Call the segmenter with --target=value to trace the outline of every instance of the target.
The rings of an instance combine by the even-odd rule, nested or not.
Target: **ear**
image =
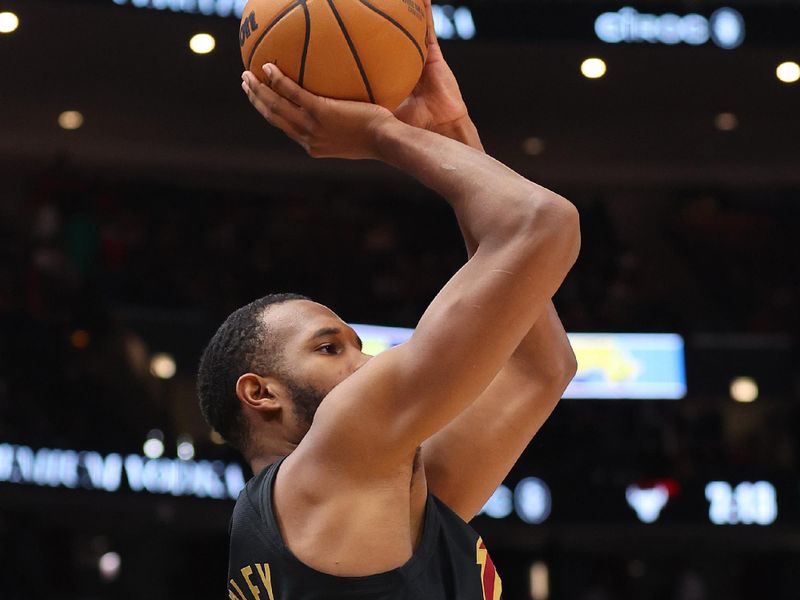
[[[236,384],[236,393],[243,405],[259,412],[271,412],[276,411],[280,408],[283,393],[283,389],[274,379],[265,377],[252,373],[247,373],[240,376]]]

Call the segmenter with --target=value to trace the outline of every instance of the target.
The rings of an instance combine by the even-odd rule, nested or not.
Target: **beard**
[[[328,392],[307,384],[303,384],[290,378],[286,378],[285,384],[292,397],[293,403],[292,410],[294,415],[298,420],[306,429],[310,429],[316,411]]]

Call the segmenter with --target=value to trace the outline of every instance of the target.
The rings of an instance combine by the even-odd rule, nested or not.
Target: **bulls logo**
[[[483,540],[479,536],[476,546],[476,564],[480,565],[481,569],[481,579],[483,596],[483,600],[501,600],[502,588],[502,582],[489,555]]]

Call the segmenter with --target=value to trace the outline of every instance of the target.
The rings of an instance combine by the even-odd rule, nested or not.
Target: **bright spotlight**
[[[776,73],[779,80],[785,83],[794,83],[800,80],[800,64],[792,61],[782,62],[777,68]]]
[[[169,353],[158,353],[152,356],[150,367],[150,371],[152,375],[161,379],[170,379],[176,374],[176,364],[174,358]]]
[[[98,567],[102,580],[109,582],[115,580],[119,575],[121,564],[121,558],[119,554],[115,552],[107,552],[101,556],[98,562]]]
[[[606,63],[601,58],[587,58],[581,65],[581,72],[586,78],[593,79],[598,79],[603,77],[607,71]]]
[[[0,33],[12,33],[18,28],[19,24],[19,19],[15,13],[11,12],[0,12]]]
[[[749,403],[753,402],[758,398],[759,392],[758,386],[755,380],[750,377],[738,377],[733,379],[730,385],[730,394],[732,399],[741,403]]]
[[[79,111],[69,110],[61,113],[58,118],[58,123],[60,127],[66,130],[75,130],[81,127],[84,122],[84,117]]]
[[[163,432],[157,429],[155,429],[148,432],[147,438],[143,446],[143,451],[146,457],[152,459],[156,459],[162,456],[164,451]]]
[[[185,461],[191,460],[195,455],[195,450],[191,438],[185,435],[184,436],[180,436],[178,440],[177,451],[178,458]]]
[[[200,33],[193,36],[190,40],[189,45],[191,50],[197,54],[207,54],[213,51],[216,45],[215,39],[212,35],[205,33]]]
[[[715,120],[715,126],[721,131],[729,132],[735,130],[738,126],[738,117],[734,113],[728,112],[723,112],[716,115]]]

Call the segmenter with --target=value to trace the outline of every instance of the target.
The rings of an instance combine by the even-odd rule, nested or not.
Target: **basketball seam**
[[[247,62],[248,70],[252,71],[252,62],[254,55],[263,39],[276,24],[290,12],[295,8],[301,4],[301,0],[296,0],[290,4],[280,13],[274,19],[259,36],[253,45]]]
[[[327,0],[339,25],[352,54],[362,78],[364,84],[371,103],[376,103],[365,71],[351,38],[341,17],[335,7],[334,0]]]
[[[308,49],[310,41],[310,34],[311,24],[310,13],[307,6],[307,0],[300,0],[304,11],[306,23],[306,28],[305,37],[301,60],[298,83],[302,88],[304,79],[304,74]]]
[[[425,58],[422,50],[414,36],[401,24],[392,17],[379,9],[367,0],[360,0],[361,3],[379,15],[383,17],[398,28],[413,44],[418,52],[424,67],[425,62]]]

